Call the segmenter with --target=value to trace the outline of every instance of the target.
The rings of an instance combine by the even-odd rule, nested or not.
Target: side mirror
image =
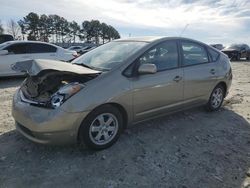
[[[8,50],[0,50],[0,55],[7,55],[8,54]]]
[[[157,72],[157,66],[156,68],[155,64],[144,64],[140,65],[140,66],[138,70],[138,73],[141,74],[153,74]]]

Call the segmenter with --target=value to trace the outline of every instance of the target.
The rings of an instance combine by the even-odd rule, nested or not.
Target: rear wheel
[[[207,104],[207,109],[210,111],[214,111],[218,110],[221,106],[223,102],[225,94],[225,88],[221,85],[219,85],[215,87],[210,96],[209,100]]]
[[[107,148],[113,145],[118,139],[123,129],[123,120],[122,115],[119,110],[114,107],[111,105],[106,105],[99,108],[98,108],[89,114],[82,124],[79,131],[79,138],[80,144],[84,144],[89,148],[98,150]]]

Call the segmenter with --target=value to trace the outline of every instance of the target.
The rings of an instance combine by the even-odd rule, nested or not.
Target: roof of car
[[[118,41],[135,41],[148,42],[152,42],[159,39],[163,38],[165,37],[159,36],[146,36],[142,37],[132,37],[115,40]]]
[[[157,41],[165,40],[169,40],[173,39],[171,40],[180,39],[189,40],[198,42],[200,42],[192,39],[180,37],[174,37],[158,36],[144,36],[142,37],[132,37],[115,40],[118,41],[132,41],[145,42],[149,42],[149,43]]]
[[[22,41],[16,40],[14,41],[8,41],[4,43],[7,45],[11,44],[26,43],[32,43],[47,44],[52,45],[57,47],[59,46],[53,45],[55,44],[45,42],[37,41],[30,41],[22,40],[24,41],[20,40]]]

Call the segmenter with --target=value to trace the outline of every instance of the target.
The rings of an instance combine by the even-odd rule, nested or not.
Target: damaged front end
[[[42,70],[37,74],[29,75],[28,76],[23,83],[19,91],[20,93],[21,100],[30,104],[42,107],[51,108],[57,108],[62,105],[65,101],[85,87],[85,83],[97,77],[101,72],[89,72],[80,74],[79,72],[77,73],[71,72],[70,70],[64,71],[61,69],[59,70],[51,69],[47,68]],[[81,66],[75,65],[77,66],[81,68]],[[20,70],[20,65],[19,68]]]

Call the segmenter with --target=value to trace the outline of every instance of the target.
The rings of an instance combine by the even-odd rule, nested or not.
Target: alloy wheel
[[[110,142],[114,138],[118,131],[118,121],[116,117],[113,114],[109,113],[103,113],[99,115],[92,121],[92,122],[89,129],[89,136],[92,142],[97,145],[104,145]]]
[[[223,101],[223,93],[222,89],[218,87],[219,88],[216,88],[212,94],[211,105],[213,108],[218,108],[221,104]]]

